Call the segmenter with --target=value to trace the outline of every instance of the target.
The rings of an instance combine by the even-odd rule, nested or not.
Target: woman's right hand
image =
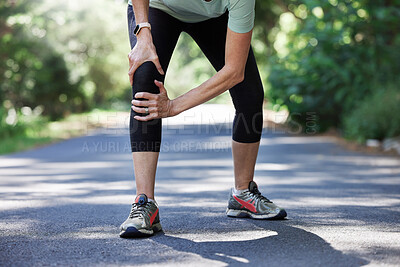
[[[137,43],[128,55],[129,63],[129,71],[128,73],[131,86],[133,83],[133,77],[136,70],[140,65],[147,61],[150,61],[154,63],[157,69],[161,75],[164,75],[164,72],[162,68],[157,54],[156,49],[153,43],[151,33],[149,28],[143,28],[140,32],[137,37]]]

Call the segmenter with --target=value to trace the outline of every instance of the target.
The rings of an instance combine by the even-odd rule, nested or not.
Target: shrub
[[[353,110],[349,116],[344,119],[344,134],[347,138],[354,139],[360,142],[364,142],[368,139],[375,139],[382,140],[385,138],[400,136],[400,88],[395,88],[395,86],[391,86],[388,90],[383,90],[377,86],[377,90],[373,95],[369,96],[357,107]]]

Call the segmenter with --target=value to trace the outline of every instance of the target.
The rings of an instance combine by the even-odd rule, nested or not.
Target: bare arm
[[[133,76],[137,68],[142,64],[147,61],[152,61],[155,65],[160,73],[160,74],[164,74],[157,55],[155,47],[153,43],[151,32],[149,28],[143,28],[137,36],[137,42],[135,46],[131,51],[128,56],[129,60],[129,70],[128,74],[130,79],[131,86],[133,81]],[[133,11],[134,10],[136,24],[144,22],[148,22],[149,4],[149,0],[132,0]]]
[[[244,77],[244,73],[251,41],[252,31],[245,33],[238,33],[234,32],[228,28],[226,42],[225,66],[212,77],[197,87],[173,100],[169,100],[164,87],[162,83],[157,81],[155,83],[160,89],[160,94],[154,94],[143,92],[137,93],[134,97],[149,99],[146,101],[132,100],[132,109],[139,113],[145,113],[144,107],[149,107],[150,115],[144,117],[136,116],[135,119],[145,121],[158,118],[174,116],[186,110],[201,104],[221,94],[242,81]]]
[[[149,0],[132,0],[132,6],[134,11],[136,23],[138,24],[144,22],[148,22],[149,3]]]

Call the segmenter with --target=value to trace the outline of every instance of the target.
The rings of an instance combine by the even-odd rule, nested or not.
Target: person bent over
[[[286,211],[276,205],[260,193],[256,184],[253,180],[254,172],[261,136],[263,120],[262,107],[264,96],[263,88],[253,52],[250,44],[254,22],[254,10],[255,0],[226,0],[222,1],[210,0],[135,0],[129,3],[127,12],[130,42],[132,50],[129,54],[129,74],[133,95],[130,123],[130,136],[136,184],[136,197],[129,216],[120,227],[120,237],[136,237],[149,236],[162,230],[158,206],[154,196],[155,177],[161,142],[162,118],[170,117],[203,103],[229,90],[236,111],[233,123],[232,144],[235,186],[230,192],[226,214],[231,217],[249,217],[255,219],[282,219],[287,216]],[[169,99],[163,83],[171,57],[181,32],[185,32],[193,38],[218,73],[197,87],[173,100]]]

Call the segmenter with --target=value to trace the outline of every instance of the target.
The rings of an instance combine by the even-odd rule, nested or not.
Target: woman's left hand
[[[132,106],[132,110],[138,113],[146,114],[146,107],[148,110],[148,114],[145,116],[134,116],[134,119],[141,121],[148,121],[153,119],[164,118],[174,116],[173,111],[173,101],[168,98],[167,92],[162,82],[155,80],[154,83],[159,87],[160,93],[158,94],[154,94],[146,92],[140,92],[135,94],[135,98],[143,98],[148,100],[131,100]]]

